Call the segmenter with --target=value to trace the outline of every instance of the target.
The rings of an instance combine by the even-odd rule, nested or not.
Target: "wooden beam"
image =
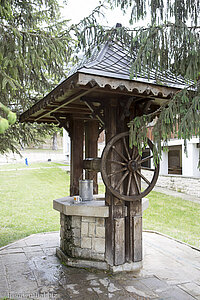
[[[106,260],[110,266],[116,265],[115,266],[125,263],[125,221],[124,217],[125,217],[124,203],[112,195],[110,191],[106,187],[106,192],[105,199],[106,203],[109,207],[109,218],[106,219],[106,232],[105,230],[106,237]],[[119,109],[116,99],[112,99],[112,100],[106,103],[105,110],[105,123],[106,145],[110,139],[119,132],[120,128],[119,121]],[[111,179],[117,184],[118,179],[117,175],[116,177]],[[110,174],[115,170],[113,165],[109,171]],[[113,152],[113,156],[109,159],[115,159],[115,155]]]
[[[97,87],[96,92],[100,94],[104,94],[102,96],[102,100],[103,100],[106,94],[111,96],[113,95],[123,97],[121,96],[134,97],[137,99],[139,96],[140,100],[142,98],[149,98],[153,99],[156,98],[160,98],[159,96],[151,95],[144,95],[137,93],[136,93],[129,91],[123,91],[125,92],[118,90],[111,90],[107,88],[103,88]],[[81,86],[81,89],[84,90],[88,90],[88,88],[84,86]],[[167,99],[165,98],[164,98],[165,100]]]
[[[100,115],[100,110],[102,110],[102,109],[101,105],[100,107],[96,107],[89,101],[88,101],[85,99],[84,101],[87,106],[88,106],[91,111],[93,115],[94,116],[98,119],[102,126],[104,126],[105,121],[104,120],[103,116]]]
[[[99,127],[99,123],[100,122],[91,120],[92,121],[87,121],[85,124],[85,158],[97,158],[98,154],[98,145]],[[89,170],[86,170],[86,179],[90,179],[93,180],[93,184],[94,190],[93,189],[94,194],[98,194],[98,183],[97,172]]]
[[[74,95],[71,96],[63,101],[57,104],[59,105],[59,106],[53,109],[51,112],[54,112],[58,110],[62,107],[66,106],[72,102],[80,98],[85,95],[86,95],[92,91],[97,88],[97,86],[93,86],[95,87],[89,89],[89,90],[84,91],[82,90]],[[44,112],[44,113],[38,116],[35,120],[36,121],[37,121],[43,117],[49,114],[49,112]]]
[[[61,107],[59,110],[59,111],[65,113],[63,112],[74,111],[84,113],[91,113],[91,111],[87,106],[83,105],[78,105],[80,104],[73,105],[73,106],[69,104],[70,105],[68,105],[65,107]],[[57,108],[57,106],[53,105],[55,106],[49,106],[46,108],[44,109],[49,112],[53,111],[54,108]]]
[[[71,136],[70,135],[71,141],[71,155],[70,176],[70,196],[79,195],[79,180],[81,179],[83,172],[83,150],[84,130],[84,121],[82,120],[76,120],[72,119],[70,122],[70,126]]]

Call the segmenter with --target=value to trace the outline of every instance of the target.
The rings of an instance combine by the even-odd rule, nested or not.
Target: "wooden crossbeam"
[[[75,93],[77,94],[71,96],[68,98],[64,100],[58,104],[59,106],[53,109],[51,112],[55,112],[61,108],[65,106],[66,106],[72,102],[73,102],[78,99],[81,98],[81,97],[86,95],[98,87],[96,86],[95,86],[91,88],[90,89],[85,91],[81,90],[81,92]],[[37,121],[45,116],[49,114],[49,110],[48,112],[45,111],[36,118],[35,121]]]
[[[84,102],[88,107],[91,111],[92,113],[92,117],[96,117],[100,122],[103,127],[104,127],[105,123],[104,118],[100,113],[100,112],[103,108],[102,103],[99,107],[95,107],[92,103],[92,102],[84,98],[81,99],[84,101]]]

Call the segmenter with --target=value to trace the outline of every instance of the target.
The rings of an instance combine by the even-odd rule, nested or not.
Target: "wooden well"
[[[131,59],[123,48],[114,43],[106,43],[100,50],[98,55],[93,56],[79,68],[75,69],[70,76],[45,97],[21,115],[20,122],[54,123],[64,128],[68,131],[71,141],[70,184],[70,196],[79,195],[79,180],[83,173],[83,169],[86,169],[85,175],[86,179],[94,179],[94,194],[98,194],[97,172],[100,171],[101,161],[97,159],[98,149],[98,139],[100,132],[105,131],[105,146],[115,136],[128,130],[127,123],[136,116],[155,111],[164,103],[170,99],[175,92],[184,87],[184,81],[176,78],[171,73],[170,78],[153,72],[149,75],[144,72],[130,81],[130,63]],[[114,195],[106,185],[105,195],[101,197],[99,207],[107,212],[106,216],[88,216],[82,215],[83,221],[85,217],[98,218],[104,218],[105,234],[105,247],[104,256],[95,256],[90,250],[90,255],[80,258],[80,263],[74,265],[81,266],[83,259],[94,262],[91,266],[99,268],[99,260],[109,269],[121,270],[134,270],[134,264],[138,267],[142,267],[142,198],[138,197],[136,201],[127,201]],[[67,245],[68,251],[65,245],[61,244],[60,257],[65,258],[68,262],[76,258],[76,262],[79,256],[75,251],[76,245],[72,223],[73,215],[69,215],[66,207],[72,206],[72,198],[62,200],[66,203],[54,202],[54,208],[61,212],[61,225],[66,224],[66,233],[60,232],[64,236],[68,234],[71,245]],[[135,178],[137,184],[131,187],[133,193],[137,194],[137,190],[141,188],[141,176]],[[123,174],[111,177],[113,186],[117,186]],[[91,219],[87,224],[94,223],[91,227],[97,228],[101,221]],[[120,191],[123,195],[123,189],[127,189],[129,180],[125,180],[124,184],[120,187]],[[118,160],[120,156],[113,152],[109,160]],[[110,165],[110,173],[115,172],[115,166]],[[119,144],[116,151],[120,152],[124,151]],[[88,162],[85,158],[92,158],[96,160]],[[162,84],[157,84],[158,76]],[[94,210],[101,209],[94,205]],[[95,235],[96,239],[101,238]]]

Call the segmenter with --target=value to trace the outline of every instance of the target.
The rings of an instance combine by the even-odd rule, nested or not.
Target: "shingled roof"
[[[144,98],[154,100],[154,104],[158,106],[168,99],[179,90],[188,86],[182,77],[177,77],[169,72],[161,73],[154,70],[149,71],[143,67],[140,73],[130,79],[132,63],[136,56],[131,58],[127,49],[114,42],[107,42],[99,48],[95,48],[90,57],[82,60],[76,67],[72,69],[67,79],[63,81],[52,91],[20,116],[20,122],[32,122],[59,123],[55,117],[55,113],[63,117],[75,115],[86,119],[91,117],[91,107],[82,99],[87,97],[91,101],[109,101],[110,94],[115,94],[115,99],[119,100],[123,97],[124,101],[128,100],[131,96],[136,101],[142,97]]]
[[[135,73],[133,77],[131,76],[132,70],[132,66],[137,56],[135,52],[131,57],[129,52],[127,48],[120,45],[115,42],[108,42],[104,44],[100,47],[100,50],[97,46],[93,51],[90,57],[82,60],[76,67],[72,69],[70,73],[71,75],[77,72],[89,74],[94,74],[106,77],[110,77],[119,79],[132,80],[140,82],[152,83],[152,84],[168,86],[171,87],[182,88],[186,87],[186,83],[185,79],[181,76],[176,76],[169,71],[162,72],[153,70],[150,70],[146,67],[142,67],[140,72]]]

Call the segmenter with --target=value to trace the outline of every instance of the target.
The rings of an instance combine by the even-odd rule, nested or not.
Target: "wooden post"
[[[139,200],[135,202],[128,202],[130,201],[125,202],[125,204],[127,208],[127,215],[125,219],[125,249],[126,261],[129,262],[138,262],[142,260],[142,199]],[[133,119],[136,115],[136,113],[135,108],[131,113],[131,114],[130,118]],[[134,189],[134,192],[138,191],[137,190],[136,186],[131,188]],[[141,186],[141,180],[138,176],[138,181]]]
[[[83,166],[82,168],[83,162],[83,150],[84,130],[84,122],[83,120],[75,119],[75,118],[71,120],[70,125],[71,129],[70,127],[71,136],[70,134],[71,140],[71,156],[70,177],[70,196],[77,195],[79,194],[79,178],[80,180],[83,172]]]
[[[109,265],[114,266],[120,265],[126,262],[138,262],[142,260],[142,209],[141,200],[134,202],[125,202],[120,200],[115,197],[106,189],[106,195],[105,197],[106,203],[109,207],[109,217],[106,221],[106,259]],[[128,121],[126,120],[120,120],[120,106],[112,99],[105,108],[106,141],[106,145],[113,136],[122,132],[127,131],[126,125]],[[112,186],[116,186],[121,177],[113,176],[112,180],[117,182],[112,182]],[[116,154],[112,154],[111,160],[119,160],[119,156]],[[127,190],[126,186],[127,182],[125,181],[121,189],[125,188],[125,192]],[[113,172],[115,167],[113,164],[109,173]],[[125,216],[125,205],[127,209],[127,216]],[[123,146],[117,151],[124,151]],[[136,186],[132,189],[137,190]],[[140,178],[137,179],[140,183]],[[116,146],[120,147],[120,145]]]
[[[98,143],[99,129],[99,125],[98,121],[90,120],[92,121],[87,121],[85,124],[85,158],[97,158],[98,154]],[[86,170],[85,177],[87,179],[92,179],[93,181],[94,191],[93,189],[94,194],[98,194],[98,185],[97,172],[88,170]]]
[[[124,219],[125,215],[124,202],[119,200],[110,193],[108,189],[106,189],[105,201],[109,208],[109,218],[106,219],[106,260],[110,266],[115,266],[125,263],[125,221]],[[118,110],[117,103],[114,98],[105,107],[105,116],[106,138],[106,143],[115,135],[118,133],[119,115]],[[118,180],[115,178],[111,180]]]
[[[138,262],[142,260],[142,207],[141,200],[134,202],[126,202],[127,210],[127,216],[125,220],[126,240],[126,261],[129,262]]]

